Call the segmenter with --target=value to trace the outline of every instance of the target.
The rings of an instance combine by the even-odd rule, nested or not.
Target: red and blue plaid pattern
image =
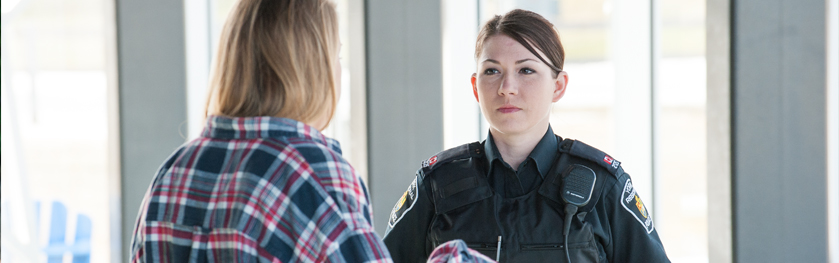
[[[458,239],[446,242],[437,247],[430,255],[426,263],[494,263],[495,261],[476,251],[468,248],[464,241]]]
[[[379,236],[373,232],[370,203],[365,185],[349,164],[342,158],[339,144],[334,140],[326,137],[313,127],[290,119],[266,117],[233,118],[210,116],[201,137],[187,143],[176,150],[160,168],[145,197],[136,223],[131,258],[131,262],[391,262],[390,256]]]

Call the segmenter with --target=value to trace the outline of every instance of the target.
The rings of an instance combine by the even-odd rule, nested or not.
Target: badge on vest
[[[648,234],[652,232],[654,228],[654,226],[651,215],[648,212],[640,198],[637,194],[636,191],[631,182],[631,180],[627,179],[622,193],[621,200],[620,199],[622,205],[646,230]]]
[[[393,208],[389,218],[388,224],[389,228],[393,228],[415,204],[418,197],[417,182],[417,178],[415,178],[408,188],[397,202]]]

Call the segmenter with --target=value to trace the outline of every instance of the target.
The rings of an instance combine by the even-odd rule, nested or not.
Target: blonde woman
[[[390,262],[389,255],[379,236],[373,232],[369,198],[364,183],[342,156],[339,143],[321,134],[333,115],[340,92],[339,40],[335,5],[325,0],[240,0],[229,16],[223,31],[208,102],[206,125],[200,137],[181,146],[161,166],[144,198],[136,224],[131,256],[131,262]]]

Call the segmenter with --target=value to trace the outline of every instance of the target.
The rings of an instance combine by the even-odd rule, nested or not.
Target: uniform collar
[[[557,153],[557,138],[549,124],[549,126],[545,134],[539,142],[533,149],[527,159],[532,159],[536,164],[540,175],[544,178],[553,163]],[[503,160],[494,142],[492,135],[490,132],[484,145],[484,150],[490,165],[496,160]]]

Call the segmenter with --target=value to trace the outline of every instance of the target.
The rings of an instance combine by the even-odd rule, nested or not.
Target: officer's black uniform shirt
[[[559,138],[549,126],[546,133],[515,172],[501,157],[491,135],[484,142],[467,144],[443,151],[423,162],[410,186],[393,208],[383,240],[395,262],[425,262],[434,247],[452,239],[463,239],[469,247],[493,258],[499,253],[501,262],[565,262],[565,245],[569,248],[571,262],[669,262],[650,216],[632,184],[630,177],[612,157],[582,142]],[[562,227],[565,215],[560,191],[566,171],[580,167],[590,170],[597,176],[589,204],[580,208],[573,218],[567,241],[563,240]],[[497,241],[498,236],[503,236],[503,243],[499,249]]]
[[[486,157],[489,163],[488,179],[495,192],[506,198],[521,196],[531,191],[541,185],[557,154],[557,139],[549,125],[547,132],[537,144],[530,154],[519,166],[517,170],[513,170],[511,166],[503,159],[490,133],[484,147]]]

